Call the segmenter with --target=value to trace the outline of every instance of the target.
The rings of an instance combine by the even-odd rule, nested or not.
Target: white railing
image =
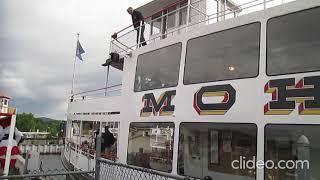
[[[102,98],[108,96],[108,97],[113,96],[117,96],[121,95],[121,88],[122,84],[119,84],[110,86],[107,87],[90,90],[84,91],[77,93],[74,94],[70,96],[70,102],[80,101],[84,100],[88,100]]]
[[[185,6],[178,8],[175,10],[148,21],[146,21],[149,17],[145,18],[145,23],[139,25],[141,26],[135,29],[134,30],[133,25],[131,25],[121,30],[116,33],[116,37],[112,37],[110,43],[110,48],[109,52],[116,52],[122,56],[139,47],[143,42],[140,42],[140,38],[141,34],[138,35],[138,43],[137,40],[137,35],[138,29],[141,29],[144,25],[145,33],[145,40],[147,44],[155,43],[159,40],[177,35],[181,33],[181,32],[185,32],[203,25],[207,25],[233,18],[246,14],[259,11],[275,6],[284,4],[295,0],[253,0],[249,2],[244,3],[240,5],[236,5],[232,7],[227,5],[228,0],[215,0],[217,4],[217,8],[216,12],[208,15],[208,11],[204,12],[200,9],[194,6],[207,0],[201,0],[194,2],[190,3],[190,0],[189,3]],[[186,23],[182,25],[177,25],[169,29],[162,30],[162,24],[161,20],[168,17],[172,14],[179,12],[187,7],[187,12]],[[159,33],[153,34],[152,28],[154,23],[160,23]],[[195,13],[199,17],[197,18],[191,19]],[[166,8],[172,7],[171,5]],[[174,6],[178,3],[175,3]]]

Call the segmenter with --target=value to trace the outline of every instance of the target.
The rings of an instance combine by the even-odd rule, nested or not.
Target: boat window
[[[105,158],[106,159],[115,160],[117,157],[117,152],[118,144],[119,138],[118,140],[119,132],[119,122],[113,121],[109,122],[103,122],[102,124],[102,140],[105,141],[106,140],[103,140],[106,136],[103,134],[106,134],[106,127],[108,127],[109,132],[114,136],[115,140],[112,146],[111,147],[107,147],[106,143],[102,142],[101,145],[101,157]]]
[[[320,63],[319,59],[320,53],[320,38],[319,34],[320,30],[320,24],[314,21],[320,18],[320,7],[311,9],[269,19],[267,26],[267,75],[273,75],[286,74],[303,72],[316,71],[320,71]]]
[[[4,105],[8,105],[8,101],[5,99],[4,101]]]
[[[130,123],[129,135],[128,148],[127,163],[131,165],[158,170],[160,171],[171,172],[172,168],[173,147],[174,141],[174,123],[164,123]]]
[[[179,137],[178,172],[181,175],[185,175],[198,178],[203,178],[209,175],[212,179],[245,180],[253,180],[256,176],[256,172],[255,168],[247,169],[240,169],[240,163],[241,159],[254,160],[256,156],[257,136],[257,128],[255,124],[242,124],[220,123],[181,123]]]
[[[320,135],[319,133],[320,129],[320,125],[281,125],[272,124],[265,127],[265,160],[276,163],[272,169],[272,163],[268,163],[268,167],[269,168],[265,167],[265,180],[280,180],[285,179],[287,180],[308,179],[320,180],[320,147],[319,143]]]
[[[179,69],[180,63],[180,59],[182,44],[178,43],[173,45],[172,45],[143,54],[138,57],[136,72],[135,79],[134,89],[136,92],[154,89],[170,87],[176,86],[178,82]]]
[[[188,84],[233,79],[254,77],[258,75],[259,69],[259,56],[260,34],[260,23],[254,23],[238,27],[207,35],[189,40],[187,44],[187,48],[186,63],[184,75],[184,84]]]

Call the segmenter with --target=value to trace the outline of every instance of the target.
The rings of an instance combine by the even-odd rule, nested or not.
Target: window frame
[[[134,75],[133,89],[134,93],[150,91],[150,90],[165,89],[169,88],[176,87],[179,85],[180,73],[181,61],[183,49],[183,43],[179,41],[178,42],[168,45],[164,46],[160,48],[139,54],[137,58],[136,59],[136,67]],[[177,77],[177,81],[175,85],[171,86],[164,87],[160,88],[154,88],[143,90],[137,91],[135,88],[135,83],[137,71],[139,59],[139,57],[146,54],[151,53],[158,50],[170,47],[171,46],[178,45],[178,43],[181,47],[181,50],[179,56],[178,70]]]
[[[262,52],[261,49],[262,25],[261,21],[256,21],[249,23],[225,29],[211,33],[210,33],[193,38],[187,40],[186,47],[184,66],[183,79],[183,85],[189,85],[207,83],[212,82],[216,82],[232,80],[243,79],[255,78],[259,76],[260,72],[260,68],[261,52]],[[259,47],[258,64],[257,63],[258,69],[257,73],[255,76],[249,77],[230,78],[229,78],[218,80],[214,80],[197,82],[187,83],[185,81],[186,68],[188,51],[188,45],[190,40],[196,39],[201,37],[205,37],[205,36],[223,32],[226,31],[249,25],[254,24],[257,23],[259,24],[259,38],[258,40],[259,44],[258,48]]]
[[[176,126],[175,122],[169,121],[152,122],[150,122],[132,121],[131,123],[130,121],[128,128],[129,128],[128,131],[127,144],[126,159],[125,163],[128,165],[129,165],[141,168],[145,168],[146,167],[141,167],[136,165],[130,164],[128,162],[128,157],[129,145],[130,129],[132,123],[146,123],[150,124],[161,123],[172,123],[173,125],[173,135],[172,158],[171,169],[170,171],[166,171],[152,168],[147,168],[145,169],[149,169],[162,172],[171,174],[172,172],[173,174],[174,161],[175,147],[174,149],[175,141]],[[150,135],[151,134],[147,135],[150,136]],[[140,150],[140,147],[139,148]]]
[[[179,122],[178,141],[178,147],[177,157],[179,157],[180,147],[180,139],[181,139],[180,135],[181,129],[181,125],[187,123],[200,123],[215,124],[228,125],[232,124],[237,125],[239,124],[244,125],[253,125],[255,126],[256,142],[256,149],[255,154],[257,159],[258,153],[258,135],[259,137],[258,130],[258,124],[254,123],[250,123],[234,122],[191,122],[185,121],[180,123]],[[186,176],[185,174],[180,174],[179,171],[179,162],[177,158],[177,162],[176,166],[177,170],[177,174],[181,176]],[[255,170],[255,177],[254,175],[255,180],[257,180],[258,175],[257,171],[257,167]],[[189,176],[187,176],[192,178],[198,179],[197,177]],[[219,158],[220,160],[220,155]],[[220,171],[219,173],[221,173]]]
[[[265,45],[266,45],[265,51],[266,67],[265,71],[267,76],[271,77],[283,75],[289,75],[305,73],[314,72],[319,72],[320,70],[303,71],[296,72],[290,73],[284,73],[274,74],[272,75],[268,73],[268,42],[269,44],[268,36],[269,32],[268,34],[269,21],[273,19],[290,15],[297,13],[314,9],[319,8],[320,8],[320,6],[315,6],[317,7],[314,7],[297,11],[292,12],[285,14],[280,15],[269,18],[268,19],[266,23],[266,41]]]

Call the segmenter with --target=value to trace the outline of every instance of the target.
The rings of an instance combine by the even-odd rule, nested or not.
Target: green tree
[[[37,123],[35,118],[33,114],[31,113],[22,113],[17,115],[16,126],[20,131],[28,132],[31,131],[36,131],[36,127]]]
[[[52,137],[53,135],[53,137],[58,135],[60,128],[60,121],[54,120],[44,120],[41,118],[35,118],[33,114],[31,113],[23,113],[17,115],[16,127],[21,131],[26,132],[35,132],[38,130],[41,132],[49,132]]]

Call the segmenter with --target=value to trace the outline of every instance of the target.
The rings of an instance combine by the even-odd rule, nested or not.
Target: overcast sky
[[[19,112],[31,112],[38,116],[43,116],[60,119],[65,119],[65,114],[67,106],[67,98],[71,91],[72,73],[76,43],[76,33],[80,32],[80,40],[82,45],[86,52],[83,56],[84,62],[77,62],[76,90],[83,90],[103,87],[105,74],[105,70],[101,65],[107,57],[109,45],[109,38],[112,33],[128,25],[131,20],[126,11],[128,6],[137,7],[148,0],[118,0],[116,1],[104,0],[2,0],[0,2],[0,91],[10,95],[13,99],[11,104],[17,107]],[[113,75],[111,84],[119,82],[121,78],[117,75]]]
[[[42,116],[59,119],[66,119],[67,100],[71,90],[72,74],[76,43],[76,33],[80,32],[80,41],[83,47],[86,52],[83,56],[84,62],[77,61],[76,81],[75,86],[77,91],[104,87],[105,70],[101,65],[107,57],[108,53],[110,37],[112,33],[125,27],[131,23],[131,18],[126,12],[127,6],[132,6],[135,8],[151,0],[118,0],[114,1],[108,0],[0,0],[0,91],[12,97],[11,105],[16,106],[19,112],[32,112],[38,117]],[[119,83],[121,79],[117,70],[113,70],[110,85]],[[248,0],[236,0],[240,3],[250,1]]]

